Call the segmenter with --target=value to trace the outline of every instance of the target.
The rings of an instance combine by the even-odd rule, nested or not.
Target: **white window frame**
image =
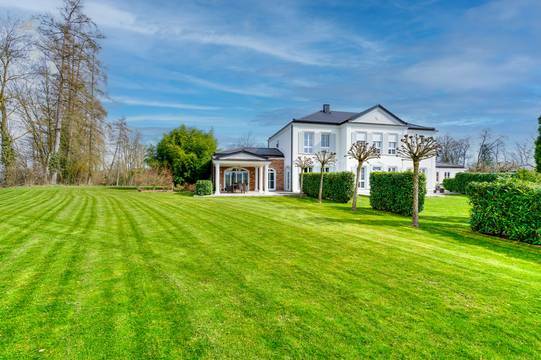
[[[383,167],[381,166],[373,166],[372,168],[372,172],[379,172],[383,171]]]
[[[303,172],[306,173],[312,173],[313,171],[313,167],[307,167],[303,169]]]
[[[276,189],[276,181],[277,183],[276,174],[277,174],[275,169],[273,168],[268,168],[267,177],[267,186],[269,191],[275,191]],[[271,178],[270,174],[272,173],[273,174],[272,181],[273,186],[269,185],[271,184]]]
[[[394,166],[389,166],[387,171],[390,172],[396,172],[398,171],[398,167]]]
[[[330,141],[331,143],[331,134],[329,133],[321,133],[320,138],[320,146],[322,150],[329,150],[331,146]],[[325,146],[324,147],[323,140],[325,136],[327,140],[327,145]]]
[[[303,153],[308,154],[312,154],[314,150],[314,132],[304,132],[303,137]]]
[[[372,136],[373,138],[375,134],[380,136],[380,140],[378,141],[373,140],[372,143],[373,146],[380,150],[380,154],[382,152],[383,148],[383,134],[381,133],[373,133]]]
[[[389,134],[389,136],[393,136],[395,137],[395,141],[388,141],[388,154],[391,155],[396,155],[397,150],[398,146],[398,134]],[[394,144],[394,146],[391,146],[391,144]]]
[[[362,189],[366,189],[367,181],[367,167],[363,166],[361,169],[360,177],[358,187]]]

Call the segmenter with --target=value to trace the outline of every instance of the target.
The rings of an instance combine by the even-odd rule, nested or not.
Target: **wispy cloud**
[[[139,106],[159,108],[169,108],[191,110],[217,110],[221,108],[213,106],[190,104],[174,102],[169,102],[148,100],[133,98],[122,96],[111,97],[112,102],[116,103],[120,103],[126,105]]]

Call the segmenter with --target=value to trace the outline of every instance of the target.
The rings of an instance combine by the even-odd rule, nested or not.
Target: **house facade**
[[[289,122],[269,138],[267,148],[242,148],[216,153],[213,160],[214,168],[214,176],[217,192],[234,190],[234,184],[243,183],[248,191],[268,192],[273,191],[300,192],[299,168],[294,166],[295,159],[300,156],[314,157],[315,153],[325,150],[336,153],[337,162],[330,168],[320,169],[314,160],[314,167],[305,171],[314,172],[355,171],[357,165],[355,160],[346,156],[352,143],[359,141],[366,141],[381,149],[381,158],[367,161],[363,166],[358,186],[360,194],[370,194],[370,173],[376,171],[404,171],[413,169],[412,162],[397,155],[397,151],[400,146],[400,139],[405,135],[416,134],[428,136],[436,136],[436,128],[417,125],[404,121],[381,105],[377,105],[358,113],[331,110],[330,105],[325,104],[321,110]],[[455,174],[459,169],[455,167],[438,169],[435,157],[420,162],[420,170],[427,176],[427,189],[429,194],[450,173]]]

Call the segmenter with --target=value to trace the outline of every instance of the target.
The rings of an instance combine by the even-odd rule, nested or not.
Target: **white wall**
[[[287,192],[286,186],[288,182],[286,178],[288,173],[288,167],[290,170],[292,166],[291,161],[291,152],[292,148],[291,143],[291,130],[292,126],[289,125],[270,138],[268,140],[268,147],[273,148],[278,148],[284,155],[284,169],[283,173],[284,179],[284,188]],[[278,141],[278,147],[276,145]]]
[[[454,178],[457,174],[461,172],[465,172],[466,170],[465,168],[461,168],[451,167],[453,168],[447,167],[438,167],[437,166],[436,171],[439,175],[440,176],[437,176],[436,184],[442,184],[445,177],[445,172],[449,173],[449,178]]]

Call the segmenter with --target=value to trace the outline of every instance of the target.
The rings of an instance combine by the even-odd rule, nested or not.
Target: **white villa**
[[[264,193],[271,191],[299,192],[299,169],[293,165],[297,156],[312,156],[317,152],[323,150],[335,152],[337,156],[337,162],[333,167],[322,169],[316,167],[306,170],[310,172],[356,171],[356,161],[345,156],[352,143],[358,141],[369,141],[381,150],[381,157],[367,162],[363,167],[359,184],[359,193],[368,195],[370,190],[369,174],[374,171],[397,171],[412,170],[412,162],[397,156],[397,149],[400,145],[400,139],[407,134],[421,134],[427,136],[436,136],[437,129],[409,123],[401,119],[381,105],[377,105],[358,113],[331,110],[330,105],[324,104],[321,110],[301,118],[293,119],[268,138],[268,148],[240,148],[216,153],[213,160],[214,168],[214,178],[217,194],[226,191],[234,191],[239,184],[243,191],[252,191]],[[421,162],[420,168],[427,178],[427,190],[429,194],[447,177],[453,177],[458,172],[466,170],[461,166],[437,164],[435,157]]]

